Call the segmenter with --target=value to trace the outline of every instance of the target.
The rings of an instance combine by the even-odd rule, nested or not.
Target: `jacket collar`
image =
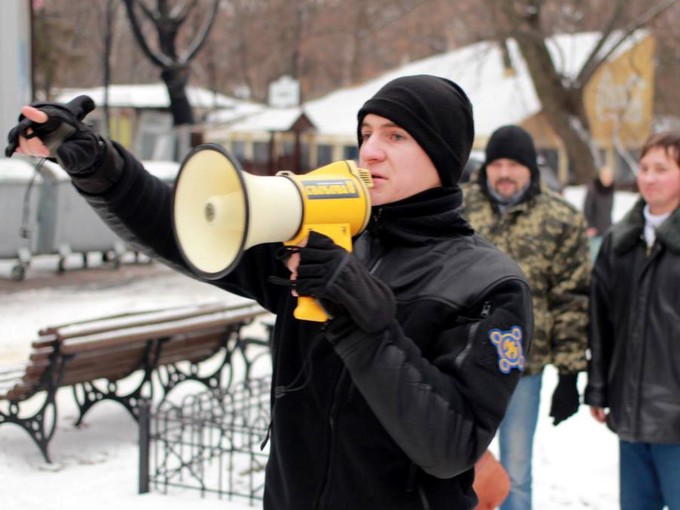
[[[645,222],[643,212],[646,203],[641,197],[633,207],[615,227],[612,232],[612,246],[617,254],[622,254],[631,249],[639,242],[640,242]],[[656,233],[656,238],[658,242],[664,246],[670,251],[680,254],[680,208],[677,208],[663,224],[659,228]]]
[[[372,208],[372,216],[367,229],[372,235],[387,245],[416,245],[437,243],[441,238],[449,238],[458,235],[471,235],[473,230],[461,214],[462,192],[458,186],[431,189],[397,202]]]
[[[602,183],[598,177],[595,177],[592,183],[592,188],[600,194],[609,195],[614,195],[615,188],[613,184],[606,186]]]

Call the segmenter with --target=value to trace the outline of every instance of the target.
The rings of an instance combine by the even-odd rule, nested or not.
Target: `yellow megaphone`
[[[191,269],[197,274],[208,279],[218,279],[233,270],[244,250],[261,243],[282,242],[287,245],[297,245],[313,230],[326,235],[348,251],[352,251],[352,237],[360,233],[366,226],[370,217],[371,204],[368,189],[373,185],[369,171],[357,167],[353,161],[338,161],[303,175],[282,171],[273,176],[257,176],[244,172],[236,159],[220,146],[213,144],[204,144],[195,148],[183,161],[175,184],[173,214],[173,228],[181,253]],[[329,317],[316,300],[309,297],[300,297],[294,315],[298,319],[323,322]]]

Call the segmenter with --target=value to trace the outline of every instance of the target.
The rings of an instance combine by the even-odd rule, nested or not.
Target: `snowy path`
[[[209,497],[202,499],[194,492],[137,495],[137,426],[123,408],[113,403],[104,403],[92,410],[79,430],[72,425],[77,413],[70,390],[61,390],[59,394],[60,415],[57,430],[49,448],[55,464],[45,465],[37,448],[21,429],[5,425],[0,428],[0,507],[4,510],[92,510],[138,510],[177,510],[186,508],[244,510],[248,505]],[[2,336],[0,343],[0,363],[9,363],[26,360],[30,345],[40,327],[124,311],[175,305],[191,302],[231,299],[223,292],[171,272],[162,270],[117,284],[53,287],[0,293]],[[591,419],[587,407],[582,407],[577,415],[557,427],[553,427],[548,416],[548,403],[556,381],[555,373],[549,369],[544,380],[544,396],[536,440],[534,468],[535,506],[537,510],[584,509],[599,510],[617,509],[617,444],[615,436]]]

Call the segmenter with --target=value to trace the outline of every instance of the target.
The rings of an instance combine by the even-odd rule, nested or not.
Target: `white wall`
[[[8,131],[16,124],[20,108],[31,100],[31,73],[30,18],[30,0],[1,0],[0,43],[0,94],[0,157],[4,157],[4,149],[6,145]]]

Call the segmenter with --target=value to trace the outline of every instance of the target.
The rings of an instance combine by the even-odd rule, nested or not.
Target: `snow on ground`
[[[80,428],[73,427],[77,412],[70,389],[62,389],[58,395],[59,407],[58,426],[50,445],[53,464],[46,464],[36,446],[24,431],[15,426],[0,426],[0,498],[2,510],[104,510],[125,508],[129,510],[177,510],[186,508],[244,510],[251,508],[244,501],[229,501],[209,495],[202,499],[196,491],[172,489],[166,495],[155,492],[141,495],[137,493],[138,455],[136,424],[120,405],[107,402],[94,407]],[[31,342],[41,327],[128,311],[209,301],[240,299],[168,270],[158,270],[149,275],[101,285],[91,282],[78,286],[56,286],[16,291],[0,291],[2,335],[0,342],[0,363],[18,363],[27,358]],[[549,367],[544,378],[541,415],[536,436],[534,464],[535,508],[542,510],[610,510],[618,507],[618,453],[616,436],[590,417],[587,406],[582,406],[576,416],[554,428],[548,416],[550,398],[556,382],[556,373]],[[565,192],[568,199],[579,206],[583,195],[582,188]],[[35,260],[26,278],[31,278],[31,271],[50,270],[40,266],[42,260]],[[628,207],[633,197],[625,196],[618,200],[620,207]],[[620,217],[623,212],[619,208],[614,216]],[[582,388],[585,384],[583,376],[579,381]],[[0,266],[0,274],[7,274]]]
[[[121,509],[173,510],[193,507],[205,509],[239,509],[250,508],[242,503],[213,499],[201,499],[197,493],[137,494],[138,466],[137,425],[125,409],[117,403],[103,402],[94,407],[85,417],[84,423],[78,428],[73,425],[78,412],[70,389],[61,389],[58,395],[58,426],[49,448],[53,463],[47,464],[34,443],[24,431],[15,425],[6,424],[0,427],[0,506],[1,510]],[[242,299],[167,270],[115,284],[109,281],[101,287],[92,282],[82,286],[62,286],[0,293],[1,324],[3,333],[0,342],[0,364],[12,364],[27,360],[31,342],[41,327],[136,310],[150,309],[201,302],[238,301]],[[39,265],[44,261],[35,259],[31,265]],[[48,260],[43,271],[53,263]],[[26,276],[32,278],[31,269]]]
[[[612,219],[615,222],[620,221],[623,217],[632,207],[639,197],[640,194],[626,191],[617,191],[614,196]],[[582,210],[587,188],[583,186],[567,186],[564,190],[564,198],[581,211]]]

